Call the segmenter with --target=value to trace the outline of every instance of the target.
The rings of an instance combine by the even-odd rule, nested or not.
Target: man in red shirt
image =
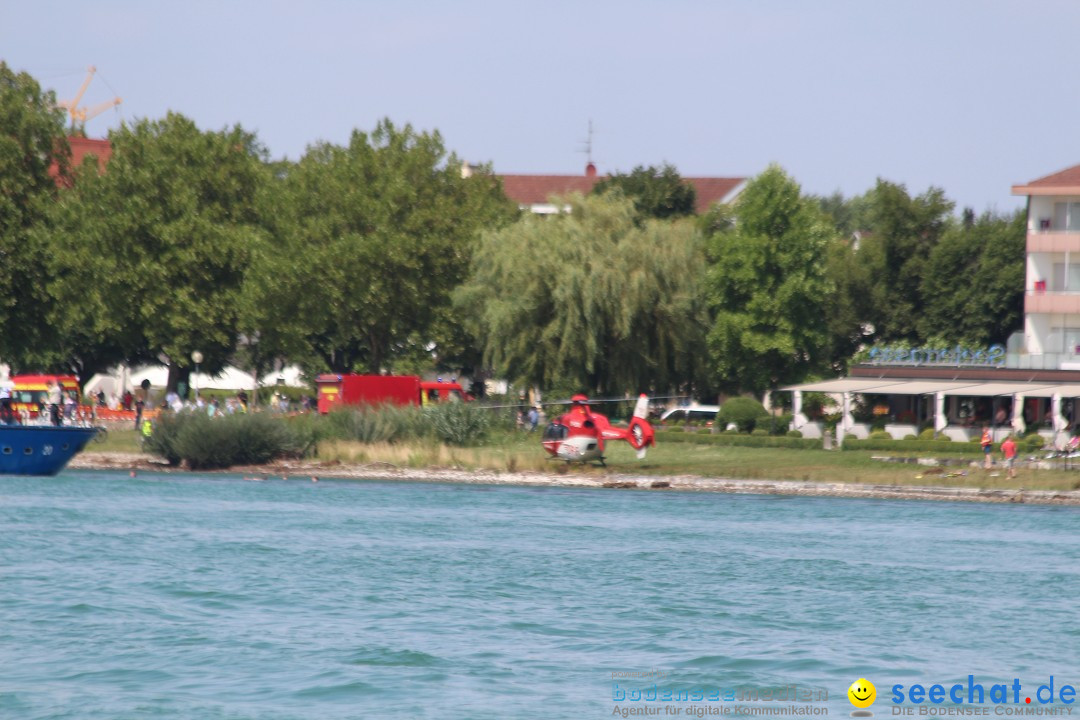
[[[1008,470],[1008,477],[1013,479],[1016,475],[1015,466],[1015,460],[1017,453],[1017,449],[1015,441],[1011,433],[1000,446],[1005,458],[1005,464]]]

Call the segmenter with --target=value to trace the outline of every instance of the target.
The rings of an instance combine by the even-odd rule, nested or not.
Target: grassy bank
[[[454,447],[435,442],[363,443],[352,441],[327,441],[320,443],[317,459],[352,464],[385,464],[399,468],[455,468],[509,472],[563,472],[594,475],[629,474],[660,477],[681,475],[751,479],[854,483],[882,485],[925,485],[993,489],[1014,489],[1071,490],[1080,488],[1080,471],[1039,470],[1020,465],[1016,480],[1008,479],[1002,466],[988,472],[978,468],[952,466],[941,469],[940,474],[923,466],[882,462],[873,458],[884,454],[898,457],[924,455],[928,453],[870,451],[736,447],[692,442],[659,442],[642,462],[636,459],[634,451],[624,443],[609,443],[607,467],[571,465],[549,458],[539,445],[539,434],[494,433],[483,447],[468,448]],[[92,444],[87,450],[110,452],[139,452],[138,436],[132,430],[111,431],[105,444]],[[966,475],[947,476],[962,470]]]

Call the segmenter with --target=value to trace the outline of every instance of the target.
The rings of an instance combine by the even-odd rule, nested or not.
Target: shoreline
[[[322,478],[388,480],[419,482],[445,482],[497,486],[564,487],[660,491],[860,498],[995,503],[1014,503],[1080,507],[1080,490],[1070,491],[891,485],[775,480],[764,480],[692,476],[642,476],[630,474],[610,474],[599,477],[572,473],[510,472],[448,468],[406,468],[384,463],[372,463],[351,465],[338,462],[291,460],[256,466],[238,466],[224,470],[202,471],[211,474],[237,474],[259,479],[274,477],[314,480]],[[84,452],[74,457],[67,467],[73,469],[168,473],[189,471],[171,467],[140,454],[109,452]]]

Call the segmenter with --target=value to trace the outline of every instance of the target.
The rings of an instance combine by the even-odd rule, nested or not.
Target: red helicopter
[[[648,411],[648,397],[643,394],[639,396],[628,428],[613,427],[605,415],[592,411],[587,396],[579,394],[571,398],[571,409],[560,417],[550,423],[544,431],[541,442],[546,451],[554,457],[569,461],[588,462],[597,461],[604,465],[605,442],[609,440],[625,440],[636,450],[639,459],[644,458],[648,446],[655,446],[654,430],[646,419]]]

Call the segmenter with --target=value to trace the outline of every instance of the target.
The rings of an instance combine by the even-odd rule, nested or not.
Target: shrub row
[[[447,403],[426,408],[386,406],[377,408],[347,409],[335,411],[326,416],[308,415],[289,417],[268,413],[234,414],[212,419],[202,412],[162,413],[155,422],[153,433],[145,442],[144,448],[175,465],[186,462],[191,469],[217,469],[238,465],[259,464],[286,457],[303,457],[314,452],[320,440],[333,439],[354,440],[366,443],[423,440],[461,446],[482,442],[496,421],[492,411],[462,403]]]
[[[822,441],[818,439],[807,439],[796,437],[757,435],[750,435],[727,433],[712,434],[669,432],[657,432],[657,442],[676,442],[728,446],[809,449],[821,449]]]
[[[951,442],[947,441],[910,439],[898,440],[873,438],[873,433],[870,439],[859,439],[851,437],[845,437],[842,446],[842,450],[877,450],[944,453],[949,454],[981,454],[981,447],[977,444]]]

